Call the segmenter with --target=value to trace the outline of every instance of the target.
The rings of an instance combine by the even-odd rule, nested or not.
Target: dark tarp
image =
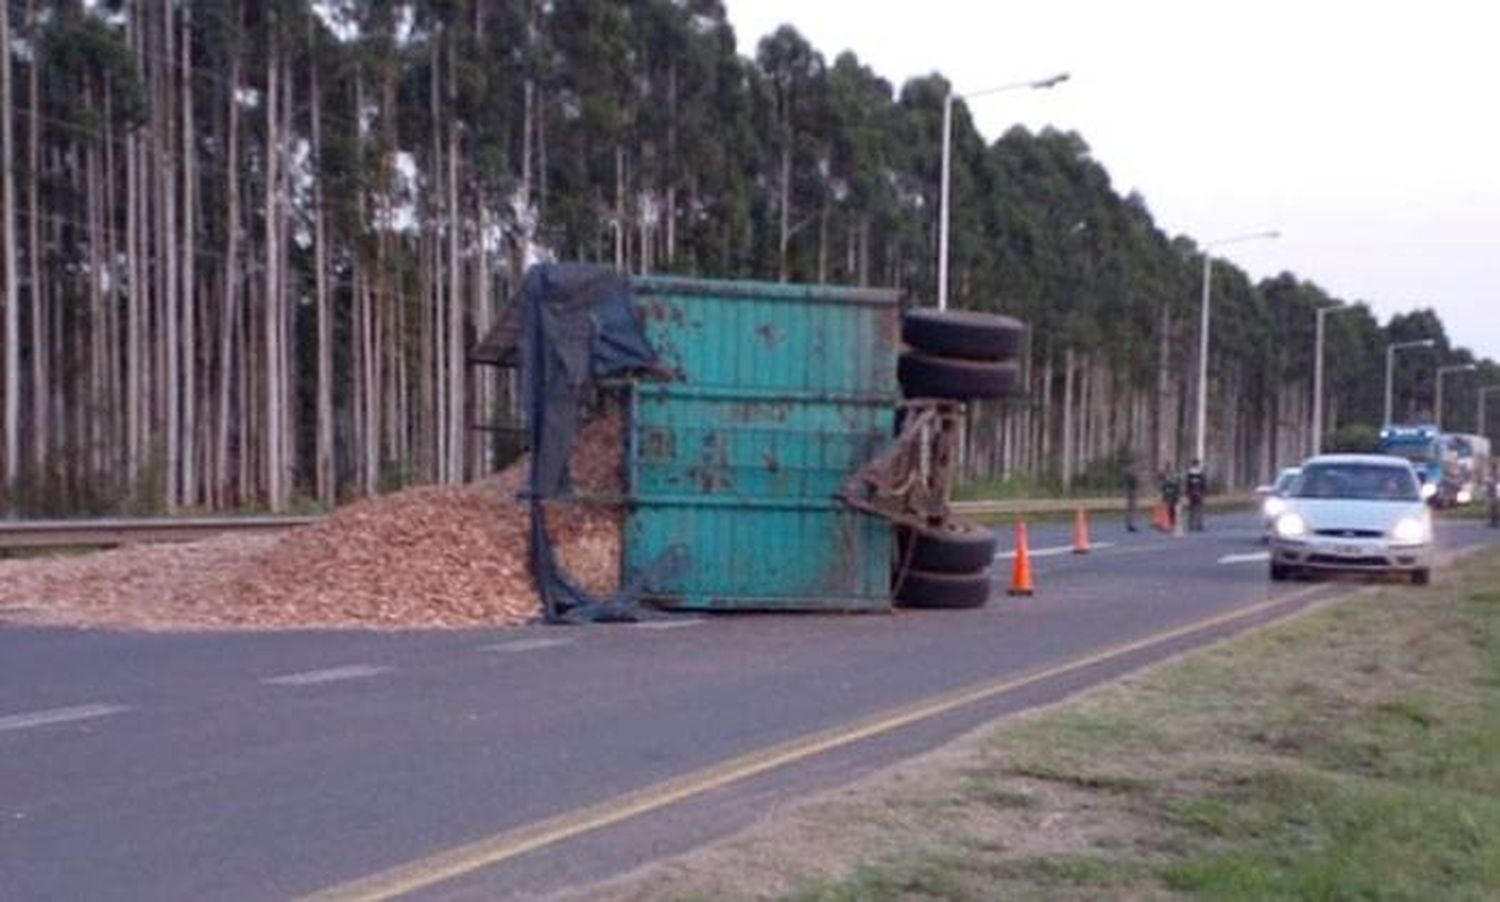
[[[528,491],[530,510],[530,565],[549,622],[577,622],[637,619],[637,606],[644,588],[678,567],[677,555],[666,555],[609,598],[597,599],[568,579],[557,561],[543,515],[543,500],[567,496],[572,491],[568,467],[583,397],[591,381],[635,370],[655,370],[658,362],[631,307],[629,279],[610,268],[586,264],[540,264],[527,271],[514,312],[476,348],[499,362],[513,355],[519,360],[522,392],[532,455]]]

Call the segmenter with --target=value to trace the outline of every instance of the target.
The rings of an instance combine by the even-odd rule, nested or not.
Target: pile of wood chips
[[[524,459],[492,477],[466,486],[425,486],[363,500],[341,508],[321,522],[276,536],[222,536],[194,543],[129,547],[74,557],[0,561],[0,618],[24,623],[143,629],[282,628],[440,628],[513,625],[537,619],[542,610],[527,568],[528,509],[515,495],[526,479],[529,462]],[[623,516],[616,507],[579,503],[550,503],[547,522],[562,564],[571,576],[594,593],[613,592],[618,581]],[[621,483],[621,421],[609,415],[585,426],[575,444],[572,473],[579,493],[619,495]]]

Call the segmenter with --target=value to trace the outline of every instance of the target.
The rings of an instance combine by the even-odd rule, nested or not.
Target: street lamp
[[[938,309],[946,311],[948,295],[949,223],[950,215],[951,149],[952,112],[955,101],[969,99],[1010,90],[1050,88],[1070,78],[1069,73],[1064,72],[1044,79],[1010,83],[961,95],[949,91],[945,97],[943,108],[940,205],[938,276]]]
[[[1429,338],[1418,340],[1388,344],[1386,354],[1384,419],[1382,424],[1389,427],[1392,423],[1393,411],[1393,368],[1395,352],[1404,349],[1420,347],[1432,347],[1436,345],[1436,340]]]
[[[1477,434],[1483,436],[1487,435],[1485,427],[1486,421],[1486,396],[1493,391],[1500,391],[1500,385],[1494,385],[1485,387],[1479,389],[1478,398],[1477,426],[1476,430]]]
[[[1452,373],[1472,371],[1478,367],[1472,363],[1447,366],[1440,366],[1436,372],[1436,380],[1434,406],[1434,421],[1440,431],[1442,426],[1443,377],[1445,373]]]
[[[1213,248],[1228,244],[1260,239],[1274,239],[1280,237],[1280,232],[1273,230],[1228,237],[1205,244],[1203,250],[1204,257],[1201,312],[1197,409],[1196,424],[1196,459],[1202,464],[1206,457],[1207,360],[1210,318],[1209,314],[1212,255],[1208,252]]]
[[[1337,305],[1321,307],[1316,310],[1316,326],[1313,419],[1313,455],[1321,454],[1323,437],[1323,395],[1325,323],[1326,315],[1353,310],[1359,308]]]

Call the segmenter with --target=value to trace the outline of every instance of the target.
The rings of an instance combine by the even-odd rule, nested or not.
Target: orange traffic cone
[[[1158,503],[1155,508],[1153,524],[1156,529],[1161,532],[1166,533],[1171,532],[1171,524],[1169,519],[1166,505],[1163,503]]]
[[[1089,530],[1086,512],[1080,505],[1076,510],[1075,522],[1073,533],[1073,543],[1072,554],[1087,554],[1090,550]]]
[[[1011,585],[1008,589],[1008,594],[1030,596],[1034,593],[1029,555],[1027,528],[1023,520],[1018,519],[1016,529],[1016,548],[1013,563],[1013,572]]]

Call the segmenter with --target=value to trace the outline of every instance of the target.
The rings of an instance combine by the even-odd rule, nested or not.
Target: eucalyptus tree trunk
[[[107,201],[101,198],[100,155],[99,142],[95,141],[87,146],[85,166],[86,227],[88,238],[88,298],[89,324],[88,395],[90,402],[85,425],[79,435],[87,444],[88,475],[91,481],[101,481],[108,478],[103,452],[107,439],[109,399],[106,388],[105,368],[108,360],[108,337],[102,276],[105,270],[104,244],[103,211]],[[96,108],[100,106],[92,81],[87,88],[88,102]]]
[[[445,365],[449,348],[445,336],[446,307],[445,276],[453,261],[445,256],[443,234],[445,219],[450,234],[455,221],[448,199],[443,158],[444,130],[441,99],[441,43],[434,37],[429,40],[428,118],[431,144],[428,196],[430,200],[421,241],[428,261],[424,308],[421,322],[419,358],[422,362],[419,385],[422,402],[417,413],[418,432],[423,448],[419,470],[422,480],[447,481],[449,431],[447,421],[450,413],[446,396]],[[431,419],[423,423],[424,414]]]
[[[281,511],[284,505],[283,469],[281,365],[280,256],[280,238],[278,231],[277,192],[280,184],[279,157],[280,138],[278,108],[281,99],[278,48],[273,23],[266,63],[267,88],[264,96],[266,121],[264,208],[263,352],[265,369],[264,434],[264,474],[267,503],[272,511]]]
[[[164,258],[158,262],[162,290],[159,305],[159,339],[164,358],[161,374],[162,389],[160,393],[165,428],[162,437],[165,455],[165,504],[169,512],[175,512],[179,504],[181,455],[180,386],[181,371],[180,310],[177,232],[177,216],[175,167],[171,164],[172,108],[176,86],[165,66],[152,65],[158,73],[161,103],[153,144],[158,197],[159,232],[156,243]],[[174,59],[172,0],[162,0],[160,21],[156,30],[160,59]]]
[[[143,364],[144,339],[142,334],[144,307],[147,297],[141,241],[141,196],[140,180],[142,139],[133,132],[127,132],[124,138],[126,193],[125,211],[126,227],[127,295],[125,377],[127,478],[133,491],[137,486],[141,470],[142,423],[144,408],[142,368]],[[131,29],[131,44],[137,44],[141,38],[139,27]]]
[[[4,381],[4,479],[7,498],[14,504],[13,494],[19,486],[20,358],[21,353],[18,274],[16,255],[16,206],[13,170],[15,157],[13,139],[12,71],[10,53],[9,6],[0,17],[0,167],[3,171],[0,187],[3,198],[0,202],[0,227],[3,231],[5,376]]]
[[[1075,455],[1074,443],[1076,418],[1074,409],[1075,379],[1075,351],[1070,347],[1064,351],[1063,368],[1062,427],[1061,476],[1063,491],[1071,488]]]
[[[198,460],[200,445],[198,433],[197,406],[198,354],[196,244],[197,183],[195,127],[193,109],[192,4],[183,4],[182,11],[180,94],[181,120],[182,220],[181,275],[182,300],[181,439],[182,446],[179,503],[191,506],[197,504],[200,498]]]
[[[49,438],[48,400],[51,384],[48,374],[48,344],[45,326],[48,317],[47,286],[43,279],[41,230],[42,216],[38,200],[38,186],[41,170],[40,135],[43,123],[39,98],[40,42],[35,0],[28,0],[25,14],[32,56],[28,71],[28,108],[31,114],[27,135],[27,179],[29,296],[31,301],[32,456],[34,478],[42,476],[45,467]],[[5,161],[13,159],[8,150],[4,156]],[[10,116],[10,108],[7,103],[5,114]]]
[[[311,149],[314,171],[313,183],[314,277],[317,328],[316,423],[314,479],[316,497],[325,508],[332,507],[337,497],[333,461],[333,320],[327,281],[328,260],[327,231],[322,168],[321,95],[316,41],[312,41],[310,59],[310,109]]]
[[[625,153],[623,145],[615,143],[615,231],[614,250],[615,268],[622,271],[627,270],[626,243],[627,239],[625,193]]]
[[[235,382],[236,339],[239,331],[240,303],[239,290],[240,282],[239,259],[240,242],[239,139],[239,87],[241,56],[237,49],[231,60],[226,97],[226,130],[224,179],[226,192],[225,237],[221,285],[222,304],[219,320],[218,380],[216,436],[214,444],[215,466],[215,500],[218,505],[226,504],[231,480],[230,457],[230,427],[232,412],[232,389]],[[240,458],[245,456],[246,435],[239,432]],[[249,391],[248,385],[241,380],[241,393]],[[246,405],[241,397],[240,409]]]
[[[124,401],[122,397],[123,353],[119,323],[119,312],[122,306],[123,292],[118,250],[117,210],[115,203],[117,195],[113,90],[112,80],[106,74],[102,85],[104,118],[103,172],[103,196],[100,213],[104,231],[104,258],[108,263],[108,290],[105,296],[104,328],[106,353],[102,362],[105,384],[105,448],[102,456],[110,478],[116,478],[124,470],[126,442],[125,438]]]
[[[447,317],[447,389],[446,396],[449,457],[445,466],[447,482],[460,482],[464,475],[465,425],[463,413],[465,409],[463,331],[463,268],[460,256],[460,232],[463,218],[458,200],[458,167],[459,149],[458,112],[454,57],[454,38],[451,29],[448,34],[447,74],[448,124],[447,158],[449,291]]]
[[[780,156],[778,186],[778,205],[779,209],[778,232],[778,281],[785,283],[789,280],[790,209],[792,151],[790,137],[784,141]]]
[[[1159,471],[1169,466],[1169,429],[1175,427],[1175,414],[1169,424],[1168,416],[1173,414],[1170,403],[1170,374],[1169,363],[1172,326],[1169,307],[1163,302],[1160,326],[1153,431],[1154,440],[1153,469]]]

